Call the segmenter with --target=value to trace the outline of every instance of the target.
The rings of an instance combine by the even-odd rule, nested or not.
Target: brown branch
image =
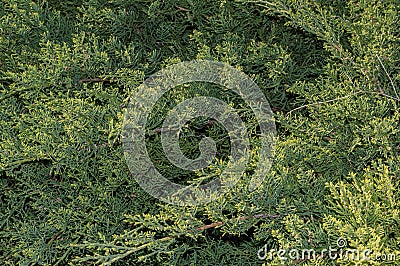
[[[111,81],[106,79],[98,78],[83,78],[85,79],[80,79],[79,82],[82,83],[86,83],[99,82],[103,82],[110,83]]]
[[[196,228],[196,230],[200,231],[205,230],[207,229],[216,227],[225,224],[222,222],[216,222],[214,223],[213,223],[206,225]]]
[[[356,95],[361,93],[365,93],[365,91],[360,90],[351,94],[341,97],[340,97],[333,99],[330,100],[317,102],[309,104],[303,105],[299,107],[293,109],[286,113],[288,114],[285,115],[290,115],[291,113],[295,111],[306,107],[319,105],[328,103],[336,101],[345,99],[351,97],[355,96]]]
[[[50,244],[56,240],[57,239],[58,239],[62,232],[63,231],[61,231],[57,232],[49,241],[48,244]]]
[[[278,218],[281,216],[278,214],[258,214],[250,217],[248,216],[243,216],[238,218],[238,220],[246,220],[250,218],[260,219],[263,218],[269,218],[271,219]],[[216,222],[206,225],[196,228],[196,230],[200,231],[216,227],[224,224],[224,222],[220,221],[221,222]]]
[[[398,96],[397,91],[393,81],[386,69],[379,56],[378,54],[377,57],[385,73],[389,79],[395,93],[397,99],[399,98],[399,94]]]
[[[253,218],[257,219],[264,218],[278,218],[281,216],[278,214],[256,214],[258,215],[253,215]]]
[[[155,133],[159,133],[170,130],[169,128],[157,128],[152,131]]]
[[[149,242],[137,247],[129,248],[125,246],[123,248],[127,251],[117,255],[113,258],[102,265],[109,265],[118,260],[126,257],[130,255],[135,252],[139,251],[148,247],[152,245],[156,242],[163,242],[172,240],[179,236],[185,235],[188,232],[182,232],[174,235],[170,235],[159,239],[152,242]],[[107,247],[114,248],[121,248],[118,246],[103,244],[92,243],[90,244],[72,244],[71,247],[79,247],[84,248],[89,246],[93,247],[94,246],[100,246],[103,248]],[[224,224],[224,222],[216,222],[210,224],[195,228],[194,230],[201,231],[219,226]],[[281,216],[277,214],[258,214],[250,217],[258,219],[265,218],[278,218]],[[245,220],[249,219],[249,216],[243,216],[238,218],[240,220]],[[96,257],[86,257],[82,260],[85,261],[92,259],[96,259]],[[79,259],[75,259],[75,261],[79,261]]]
[[[188,12],[191,11],[187,9],[179,6],[176,6],[177,9],[184,12]]]

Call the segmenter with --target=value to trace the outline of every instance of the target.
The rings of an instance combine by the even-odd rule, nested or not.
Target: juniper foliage
[[[360,262],[345,260],[280,260],[276,257],[259,260],[256,252],[265,245],[270,249],[312,248],[318,250],[335,245],[339,237],[347,239],[349,248],[372,249],[375,255],[394,253],[399,256],[399,171],[400,167],[399,92],[400,67],[399,1],[313,1],[309,0],[239,1],[200,1],[178,0],[167,1],[123,0],[58,1],[2,0],[0,11],[0,92],[1,118],[0,173],[1,177],[0,212],[0,261],[5,265],[66,265],[114,263],[118,265],[273,265],[301,263],[307,265],[355,264]],[[164,67],[175,63],[195,59],[205,59],[226,62],[251,76],[264,92],[275,113],[278,134],[274,165],[262,186],[249,193],[245,188],[257,160],[256,155],[250,160],[244,177],[234,189],[218,200],[204,206],[180,207],[165,205],[145,193],[130,175],[123,156],[120,137],[123,115],[131,93],[145,78]],[[203,117],[191,121],[182,133],[180,144],[185,155],[194,158],[198,155],[198,141],[206,134],[218,143],[219,158],[204,171],[189,172],[174,168],[164,155],[157,132],[168,110],[183,100],[195,95],[209,95],[233,104],[248,127],[253,156],[259,149],[254,115],[243,100],[236,94],[211,84],[192,83],[176,88],[158,102],[148,123],[147,148],[158,170],[175,182],[185,184],[197,179],[211,180],[223,169],[229,156],[229,143],[224,127]]]

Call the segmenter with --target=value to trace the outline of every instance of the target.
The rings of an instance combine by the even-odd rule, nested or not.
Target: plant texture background
[[[119,0],[59,1],[1,0],[0,12],[0,261],[2,265],[84,265],[113,263],[117,265],[321,265],[383,264],[378,259],[367,262],[321,258],[314,260],[280,260],[276,257],[259,260],[256,252],[265,245],[270,249],[323,249],[330,245],[334,247],[338,238],[346,239],[348,248],[371,249],[374,255],[396,254],[399,260],[385,263],[395,264],[400,262],[400,196],[399,192],[400,156],[400,27],[400,0],[329,1],[321,0],[226,1],[222,0]],[[251,175],[257,158],[252,156],[243,178],[235,188],[218,200],[204,206],[182,207],[166,205],[145,193],[137,184],[125,164],[120,137],[123,117],[130,95],[147,77],[166,66],[196,58],[228,63],[252,77],[265,94],[275,114],[278,137],[274,163],[263,185],[250,193],[244,188]],[[197,158],[199,140],[204,136],[212,137],[217,143],[217,159],[204,171],[189,172],[173,167],[163,153],[159,131],[166,113],[184,99],[199,95],[216,97],[236,108],[248,127],[253,154],[259,147],[255,117],[242,99],[231,91],[204,83],[191,83],[173,89],[158,102],[148,121],[147,149],[157,169],[172,181],[185,184],[214,179],[225,166],[229,156],[229,139],[222,126],[206,118],[193,119],[183,131],[180,142],[183,153],[190,158]]]

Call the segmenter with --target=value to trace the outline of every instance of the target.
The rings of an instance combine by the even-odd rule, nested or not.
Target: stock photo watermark
[[[124,119],[122,131],[122,142],[126,161],[130,171],[141,187],[148,193],[154,197],[170,204],[185,206],[190,206],[208,203],[227,192],[234,187],[243,175],[249,159],[250,150],[248,133],[245,125],[235,109],[227,103],[216,98],[201,96],[191,98],[182,102],[170,110],[162,125],[161,140],[164,152],[169,161],[180,169],[195,171],[205,168],[215,158],[216,150],[216,145],[213,139],[205,137],[199,142],[199,148],[201,155],[195,159],[186,158],[179,147],[179,134],[186,123],[197,117],[207,117],[216,120],[225,128],[230,139],[230,159],[219,177],[205,184],[197,186],[185,186],[171,182],[159,173],[149,157],[146,147],[145,134],[148,117],[157,101],[169,90],[186,83],[195,82],[206,82],[216,84],[231,90],[241,97],[250,108],[257,120],[261,146],[258,152],[258,162],[248,186],[249,191],[256,189],[263,181],[270,169],[274,153],[276,132],[274,117],[266,97],[254,81],[248,76],[239,70],[227,64],[213,61],[200,60],[179,63],[161,70],[147,79],[144,83],[139,86],[131,96]]]
[[[257,255],[258,259],[263,260],[273,260],[276,258],[282,261],[290,260],[294,261],[317,260],[315,259],[338,260],[361,261],[395,261],[400,259],[400,256],[394,253],[382,254],[374,254],[374,251],[369,249],[361,249],[349,248],[346,238],[338,238],[335,246],[329,246],[326,248],[321,250],[309,249],[268,249],[267,245],[258,250]]]

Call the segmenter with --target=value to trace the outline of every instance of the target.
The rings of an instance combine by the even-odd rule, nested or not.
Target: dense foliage
[[[355,264],[364,262],[348,260],[331,260],[325,257],[314,260],[280,260],[276,257],[260,260],[256,253],[263,247],[278,249],[306,248],[318,250],[335,245],[338,238],[346,239],[348,248],[371,249],[377,258],[380,254],[397,254],[400,261],[400,197],[399,193],[400,159],[399,95],[400,91],[400,0],[343,1],[279,0],[268,1],[180,0],[163,1],[127,0],[54,1],[2,0],[0,10],[0,135],[0,261],[2,265],[70,265],[113,262],[117,265],[222,265],[301,264],[308,265]],[[136,184],[126,165],[121,144],[121,129],[123,117],[131,92],[150,75],[166,66],[193,59],[205,59],[229,63],[252,77],[264,92],[275,114],[278,135],[274,164],[263,185],[250,193],[244,188],[254,166],[254,159],[250,161],[246,174],[237,187],[218,200],[204,206],[182,207],[167,205],[151,197]],[[211,136],[218,144],[219,158],[205,171],[190,172],[172,167],[163,153],[157,132],[167,111],[183,100],[195,95],[209,95],[232,103],[248,126],[252,151],[257,151],[256,122],[248,107],[238,95],[211,84],[194,83],[175,88],[158,103],[148,124],[147,148],[159,171],[175,182],[186,184],[197,178],[212,179],[225,167],[229,152],[226,130],[205,118],[194,119],[183,131],[180,144],[187,157],[197,158],[197,144],[203,135]],[[364,263],[381,264],[377,259]]]

